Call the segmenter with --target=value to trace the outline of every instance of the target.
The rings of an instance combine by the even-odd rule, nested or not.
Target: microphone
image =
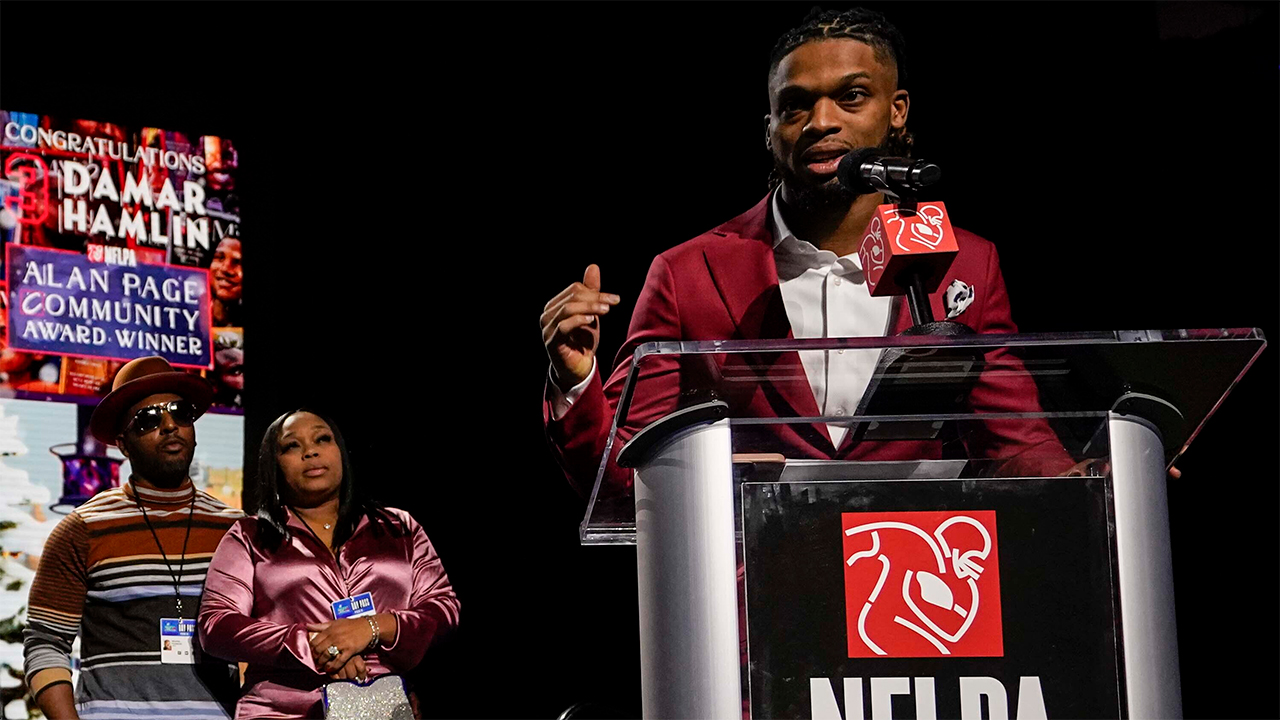
[[[882,192],[898,197],[915,195],[922,189],[938,182],[941,178],[941,170],[937,165],[923,160],[884,156],[879,148],[861,148],[845,155],[837,164],[837,176],[841,185],[858,194]]]

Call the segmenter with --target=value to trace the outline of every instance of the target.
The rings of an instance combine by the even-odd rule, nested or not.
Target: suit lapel
[[[912,325],[912,319],[906,296],[904,295],[895,298],[891,304],[888,336],[892,336],[900,334]]]
[[[794,339],[781,293],[773,251],[773,233],[769,221],[771,196],[767,196],[756,207],[714,231],[724,237],[723,241],[710,244],[703,252],[708,271],[735,327],[734,339]],[[777,416],[818,416],[819,410],[797,352],[747,354],[739,357],[754,375]],[[825,424],[793,426],[807,441],[830,456],[835,450]]]

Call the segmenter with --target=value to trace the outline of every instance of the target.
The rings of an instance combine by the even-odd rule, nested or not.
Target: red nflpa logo
[[[848,649],[850,657],[997,657],[1003,655],[1000,591],[995,511],[873,512],[842,514]]]

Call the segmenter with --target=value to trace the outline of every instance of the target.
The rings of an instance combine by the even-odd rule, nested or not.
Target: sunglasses
[[[153,431],[161,425],[163,414],[167,412],[175,424],[184,427],[192,427],[198,412],[193,404],[185,400],[175,400],[169,402],[145,407],[139,410],[125,427],[124,432],[132,431],[137,435],[141,436]]]

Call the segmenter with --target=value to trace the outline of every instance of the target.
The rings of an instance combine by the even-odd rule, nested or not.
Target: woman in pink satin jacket
[[[335,424],[317,413],[301,410],[281,416],[266,431],[259,453],[259,508],[257,517],[242,519],[225,535],[211,561],[199,615],[199,639],[204,652],[246,665],[243,694],[237,705],[236,718],[282,718],[323,717],[322,687],[336,680],[363,680],[390,673],[404,674],[419,663],[432,640],[459,622],[459,603],[439,559],[421,526],[406,512],[373,504],[355,489],[344,441]]]

